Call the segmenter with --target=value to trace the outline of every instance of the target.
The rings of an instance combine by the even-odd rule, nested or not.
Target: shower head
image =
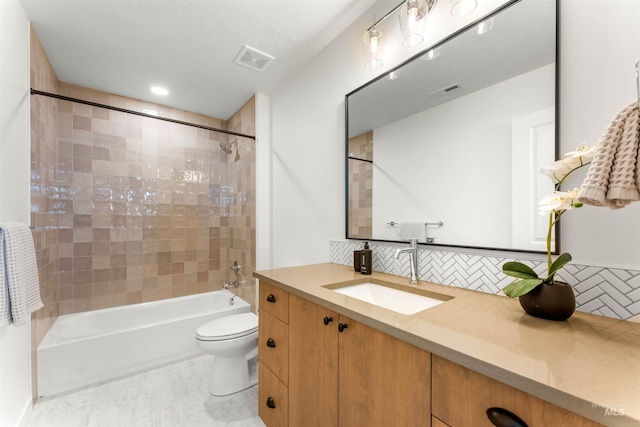
[[[232,154],[232,148],[235,143],[236,146],[236,154],[234,160],[234,161],[238,161],[240,157],[239,153],[238,144],[238,140],[237,138],[230,142],[220,142],[219,146],[224,153],[228,155]]]
[[[234,141],[230,143],[224,142],[221,141],[219,145],[221,149],[224,153],[228,155],[232,153],[232,144],[235,142],[237,142],[237,140],[234,140]]]

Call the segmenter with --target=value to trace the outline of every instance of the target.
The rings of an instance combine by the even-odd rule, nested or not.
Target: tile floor
[[[26,427],[87,427],[91,426],[118,427],[197,427],[203,426],[220,427],[265,427],[257,413],[257,386],[231,396],[222,398],[211,396],[207,390],[207,375],[212,356],[205,355],[186,360],[73,392],[55,397],[42,399],[37,402],[27,423]]]

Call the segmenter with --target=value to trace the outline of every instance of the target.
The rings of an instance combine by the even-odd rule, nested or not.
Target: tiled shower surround
[[[640,270],[611,268],[577,265],[572,263],[564,267],[558,274],[562,280],[572,285],[576,296],[577,310],[619,319],[627,319],[640,314]],[[431,249],[421,245],[420,250],[420,278],[423,280],[495,294],[514,280],[502,273],[501,268],[505,262],[517,259],[526,263],[539,274],[546,270],[546,261],[535,260],[524,255],[513,257],[495,256],[479,253],[466,253],[462,250],[456,252],[439,249]],[[409,258],[404,256],[397,260],[392,257],[396,249],[408,245],[396,245],[380,242],[369,242],[372,252],[373,270],[401,276],[409,276]],[[331,240],[330,245],[330,262],[346,265],[353,265],[353,251],[361,248],[363,242]]]
[[[253,140],[239,138],[241,157],[238,164],[219,148],[220,141],[227,141],[229,136],[215,132],[75,103],[58,101],[59,160],[57,167],[56,203],[53,208],[58,216],[60,273],[58,289],[59,312],[63,314],[167,298],[218,289],[228,277],[228,247],[231,207],[249,198],[251,190],[237,180],[234,172],[252,157]],[[80,90],[86,95],[96,98],[92,90]],[[193,121],[198,117],[178,117],[182,120]],[[212,123],[206,125],[220,127],[225,123]],[[65,93],[66,85],[61,84],[60,89]],[[172,110],[171,117],[176,119],[177,113]]]
[[[220,142],[232,142],[235,136],[39,95],[31,95],[31,221],[36,248],[44,307],[32,315],[34,361],[35,350],[55,319],[60,315],[180,296],[220,289],[224,281],[233,279],[230,267],[235,259],[242,265],[241,278],[247,282],[237,290],[238,295],[252,304],[255,300],[255,281],[252,276],[255,266],[255,140],[238,137],[239,160],[235,160],[236,149],[228,156],[219,147]],[[159,116],[250,135],[255,134],[255,107],[253,98],[227,121],[121,97],[99,91],[59,82],[33,30],[31,40],[31,87],[43,91],[140,112],[146,109],[156,110]]]
[[[349,216],[348,221],[349,227],[348,234],[350,238],[357,238],[364,239],[371,238],[372,233],[373,171],[373,131],[370,131],[350,139],[348,147],[349,151],[348,170],[349,186],[348,190],[349,198]]]

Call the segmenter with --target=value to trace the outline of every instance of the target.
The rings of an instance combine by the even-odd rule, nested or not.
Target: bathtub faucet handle
[[[239,276],[240,268],[243,266],[239,264],[237,259],[231,267],[228,267],[235,273],[236,277]]]

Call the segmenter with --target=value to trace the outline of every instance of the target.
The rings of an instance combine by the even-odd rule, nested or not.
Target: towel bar
[[[445,224],[441,221],[440,221],[436,223],[425,223],[425,226],[434,225],[438,226],[439,227],[443,227],[444,225]]]

